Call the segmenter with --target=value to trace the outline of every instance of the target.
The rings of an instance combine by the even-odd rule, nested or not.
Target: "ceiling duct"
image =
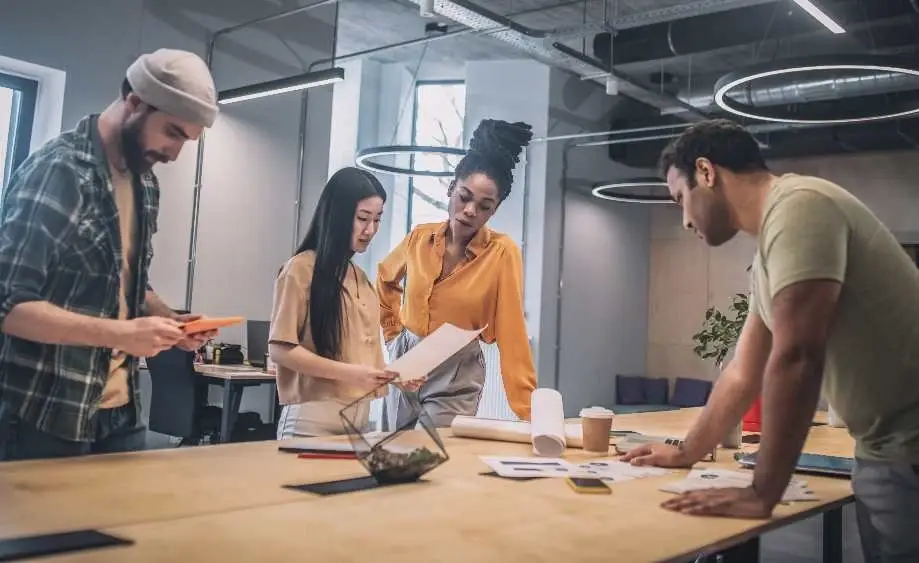
[[[782,105],[792,105],[859,97],[898,93],[919,89],[919,78],[907,74],[887,72],[875,72],[857,76],[851,76],[804,80],[779,84],[738,88],[731,92],[730,96],[743,104],[760,107],[768,107]],[[694,81],[699,85],[680,93],[677,97],[684,103],[700,109],[714,111],[713,87],[718,77],[711,79]],[[668,113],[678,113],[685,110],[683,106],[675,106],[663,112]]]
[[[617,28],[613,50],[614,66],[651,62],[680,56],[697,54],[721,49],[761,43],[770,40],[780,40],[805,35],[826,36],[826,31],[821,24],[798,8],[788,9],[784,3],[760,3],[756,5],[678,19],[672,21],[624,29]],[[884,37],[873,37],[868,27],[898,21],[909,24],[909,19],[917,16],[908,0],[887,0],[864,2],[845,1],[832,5],[832,15],[837,21],[846,22],[847,38],[859,43],[883,42]],[[593,42],[593,55],[608,66],[610,59],[610,34],[606,32],[596,35]]]
[[[581,77],[588,77],[605,82],[606,75],[611,75],[617,79],[620,93],[660,109],[679,107],[684,104],[674,97],[654,90],[626,76],[612,72],[601,62],[559,43],[551,43],[551,40],[563,34],[571,34],[571,29],[546,31],[529,28],[467,0],[435,0],[434,10],[438,15],[475,30],[491,30],[488,35],[492,38],[506,43],[547,64],[567,70]],[[689,106],[685,106],[681,118],[703,119],[706,115]],[[411,0],[416,5],[422,0]]]

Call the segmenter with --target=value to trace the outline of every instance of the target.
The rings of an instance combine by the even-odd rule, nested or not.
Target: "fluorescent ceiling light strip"
[[[812,2],[809,0],[793,0],[796,4],[833,33],[836,34],[843,34],[847,31],[843,28]]]
[[[223,105],[308,89],[338,82],[344,80],[344,70],[338,67],[330,69],[286,78],[220,92],[218,102]]]

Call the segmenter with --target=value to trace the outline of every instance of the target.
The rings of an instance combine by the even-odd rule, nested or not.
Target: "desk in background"
[[[267,384],[274,385],[276,381],[275,375],[254,367],[243,365],[226,365],[200,364],[196,363],[193,368],[199,374],[213,380],[214,384],[221,386],[223,395],[222,402],[220,434],[220,443],[228,443],[236,417],[239,413],[242,396],[246,387],[258,386]],[[277,401],[276,391],[269,402],[268,418],[271,423],[276,423]]]
[[[560,478],[520,482],[479,475],[487,470],[479,455],[530,455],[530,445],[460,439],[444,431],[444,440],[451,459],[428,476],[428,482],[327,497],[314,496],[285,489],[283,485],[355,477],[364,473],[356,461],[298,459],[295,455],[278,453],[276,441],[150,451],[82,458],[0,464],[0,491],[5,507],[0,513],[0,537],[92,528],[134,540],[136,545],[49,558],[50,562],[214,561],[301,561],[305,554],[318,561],[389,562],[421,561],[546,562],[570,561],[689,562],[699,553],[710,553],[746,543],[764,533],[816,515],[835,511],[854,499],[849,480],[807,476],[808,483],[821,500],[779,506],[771,520],[760,521],[686,516],[662,509],[659,504],[671,495],[657,490],[664,481],[681,479],[685,472],[615,484],[611,495],[576,495]],[[653,434],[684,434],[697,415],[699,409],[617,416],[616,427]],[[852,455],[853,443],[845,430],[821,426],[812,429],[804,451],[834,455]],[[713,467],[736,469],[729,452],[722,452]],[[574,462],[592,457],[581,450],[569,450],[565,456]],[[837,550],[825,550],[824,561],[836,561]]]

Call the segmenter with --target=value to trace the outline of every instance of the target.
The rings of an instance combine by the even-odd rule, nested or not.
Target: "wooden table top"
[[[276,379],[276,375],[251,366],[243,365],[229,365],[197,364],[197,362],[194,366],[195,371],[200,374],[215,378],[232,380],[236,379],[243,380],[257,380],[272,381]]]
[[[390,561],[608,561],[611,553],[624,562],[687,560],[697,551],[724,546],[853,500],[849,480],[806,476],[819,501],[779,506],[772,520],[758,521],[688,517],[658,507],[669,495],[657,489],[664,482],[680,479],[685,471],[612,485],[612,495],[577,495],[560,479],[514,481],[478,475],[487,470],[478,455],[530,455],[530,445],[459,439],[446,432],[444,442],[452,459],[428,475],[427,482],[324,497],[286,490],[281,485],[322,481],[363,475],[355,461],[307,460],[278,452],[276,441],[151,451],[66,460],[0,463],[0,537],[92,527],[136,541],[133,547],[97,550],[60,557],[54,560],[103,562],[182,560],[215,561],[287,560]],[[697,414],[696,409],[617,416],[616,428],[681,436]],[[845,429],[813,427],[805,451],[835,455],[852,455],[853,443]],[[716,463],[703,465],[736,469],[728,451]],[[565,457],[573,461],[594,457],[580,450],[569,450]]]

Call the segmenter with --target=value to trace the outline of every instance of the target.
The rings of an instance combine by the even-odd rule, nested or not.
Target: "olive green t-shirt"
[[[766,204],[752,274],[753,306],[772,331],[771,299],[787,286],[805,280],[838,280],[842,287],[828,342],[822,393],[848,427],[856,442],[856,456],[870,459],[919,461],[919,270],[892,234],[865,205],[836,184],[819,178],[787,174],[775,181]]]

